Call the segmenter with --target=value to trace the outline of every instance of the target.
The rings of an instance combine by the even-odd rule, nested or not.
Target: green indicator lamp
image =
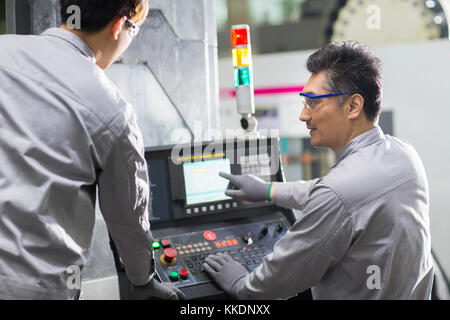
[[[250,72],[249,68],[235,68],[234,71],[235,86],[246,85],[250,86]]]
[[[160,247],[161,246],[159,242],[155,241],[152,245],[153,249],[159,249]]]

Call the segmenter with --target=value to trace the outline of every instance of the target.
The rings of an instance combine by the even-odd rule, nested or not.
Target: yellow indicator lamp
[[[250,49],[248,48],[233,48],[232,51],[233,65],[234,67],[241,66],[248,66],[250,63]]]

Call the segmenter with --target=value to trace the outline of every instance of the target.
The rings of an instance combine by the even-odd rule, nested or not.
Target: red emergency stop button
[[[186,269],[182,269],[179,274],[182,279],[187,279],[189,275],[189,273]]]
[[[216,239],[216,234],[214,232],[210,231],[205,231],[203,234],[203,236],[206,240],[211,241],[217,240]]]
[[[175,259],[177,255],[177,251],[175,249],[171,248],[168,248],[164,250],[164,260],[169,263],[170,263]]]

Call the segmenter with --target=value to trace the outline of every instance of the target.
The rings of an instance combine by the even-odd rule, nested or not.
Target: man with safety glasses
[[[337,154],[337,161],[326,176],[314,180],[285,183],[267,183],[253,176],[221,174],[240,189],[227,191],[229,196],[248,201],[272,201],[279,206],[302,210],[304,214],[275,245],[273,252],[265,257],[262,264],[250,273],[228,255],[211,255],[205,261],[204,268],[227,293],[241,299],[274,299],[291,297],[310,288],[314,299],[429,299],[432,286],[433,272],[429,223],[429,196],[427,179],[422,162],[412,146],[403,140],[384,134],[377,124],[382,102],[381,62],[365,46],[351,41],[339,43],[329,43],[308,58],[307,67],[311,75],[301,94],[302,108],[300,118],[310,131],[312,145],[328,147]]]
[[[38,36],[0,35],[0,289],[0,299],[78,299],[81,293],[80,288],[70,282],[74,271],[81,271],[87,260],[95,223],[96,190],[100,209],[134,289],[135,298],[184,299],[184,294],[171,283],[161,283],[156,279],[148,212],[149,187],[142,134],[137,124],[134,109],[123,97],[104,72],[128,47],[146,19],[149,9],[148,0],[60,0],[62,24],[60,28],[51,28]]]

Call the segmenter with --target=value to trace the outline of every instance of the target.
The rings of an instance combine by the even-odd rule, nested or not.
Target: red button
[[[170,245],[171,245],[169,240],[162,240],[161,243],[164,249],[165,248],[170,247]]]
[[[189,274],[189,273],[186,269],[182,269],[181,271],[180,269],[180,277],[184,279],[187,279]]]
[[[205,231],[203,234],[203,236],[206,240],[211,241],[217,240],[216,239],[216,234],[214,232],[210,231]]]
[[[177,251],[175,249],[171,248],[168,248],[164,250],[164,260],[168,262],[172,262],[175,257],[177,256]]]

